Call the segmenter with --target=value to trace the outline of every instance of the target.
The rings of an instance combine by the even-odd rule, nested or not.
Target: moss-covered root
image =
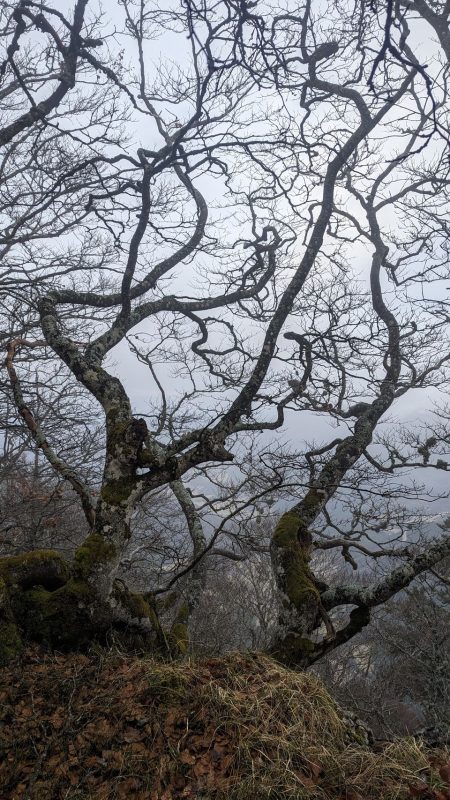
[[[0,576],[12,592],[18,588],[26,589],[34,585],[41,585],[51,589],[61,586],[68,580],[70,572],[69,567],[60,554],[51,550],[37,550],[14,556],[0,558]]]
[[[45,586],[50,590],[54,590],[63,585],[67,581],[69,574],[68,566],[64,560],[57,552],[49,550],[39,550],[14,556],[1,558],[0,563],[0,665],[4,666],[20,653],[22,648],[22,634],[25,630],[27,618],[27,606],[24,602],[24,598],[35,585]]]
[[[98,601],[95,592],[82,577],[82,570],[78,566],[75,572],[56,551],[33,551],[12,557],[0,559],[0,576],[3,600],[0,618],[2,625],[2,641],[3,663],[9,661],[20,649],[21,639],[40,642],[52,647],[63,649],[79,649],[88,645],[92,640],[105,634],[111,623],[107,612]]]
[[[67,651],[85,649],[94,641],[105,641],[112,631],[126,647],[151,652],[159,651],[160,655],[172,657],[184,654],[190,645],[187,628],[188,610],[184,604],[178,611],[174,624],[168,633],[162,629],[155,606],[150,597],[131,592],[119,581],[114,584],[112,593],[105,597],[97,592],[97,587],[92,578],[95,568],[104,564],[106,572],[115,554],[113,545],[98,535],[92,532],[77,551],[73,564],[69,567],[59,555],[52,551],[38,551],[0,560],[0,664],[5,665],[21,651],[22,640],[40,642],[47,646]]]
[[[112,556],[111,545],[99,535],[91,534],[77,551],[72,565],[68,566],[60,556],[52,551],[38,551],[0,560],[0,664],[5,665],[21,651],[22,640],[39,642],[49,647],[67,651],[85,649],[94,641],[104,642],[112,631],[118,636],[125,647],[172,655],[172,650],[183,651],[182,619],[180,615],[169,641],[160,624],[156,610],[150,600],[130,591],[117,581],[112,592],[106,599],[99,595],[92,577],[92,566],[105,563],[107,569]]]
[[[134,629],[138,632],[151,633],[153,642],[163,657],[176,658],[185,655],[189,648],[190,641],[188,628],[189,610],[187,603],[183,602],[177,612],[170,630],[164,630],[162,626],[158,615],[157,606],[151,595],[144,595],[129,591],[119,580],[115,585],[112,599],[114,604],[114,615],[117,621],[126,623],[130,631]],[[176,602],[176,595],[170,598],[170,602]],[[167,610],[167,603],[164,607]]]

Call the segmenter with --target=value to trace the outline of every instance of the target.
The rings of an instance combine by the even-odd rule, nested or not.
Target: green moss
[[[15,597],[14,608],[15,615],[27,638],[39,641],[47,641],[46,633],[47,621],[49,614],[49,609],[46,604],[52,593],[40,586],[29,589],[21,593]]]
[[[114,545],[99,534],[90,534],[76,551],[74,561],[76,575],[82,578],[86,578],[92,573],[92,567],[97,564],[111,561],[114,557],[116,552]]]
[[[278,523],[273,534],[273,542],[277,547],[288,548],[297,545],[298,539],[298,532],[302,522],[300,517],[296,514],[292,512],[288,512],[283,514]]]
[[[132,592],[117,584],[115,585],[114,594],[116,600],[124,609],[128,611],[131,617],[139,619],[148,618],[152,620],[155,616],[155,613],[149,604],[141,594]]]
[[[130,614],[131,619],[148,619],[156,636],[156,641],[160,649],[165,652],[167,651],[167,642],[156,611],[148,600],[142,594],[131,592],[117,582],[114,588],[114,596],[117,603]]]
[[[175,655],[183,655],[189,650],[190,639],[188,626],[189,614],[189,609],[187,604],[183,603],[177,613],[176,618],[171,628],[168,638],[171,651]]]
[[[130,592],[128,593],[124,593],[124,598],[126,598],[127,606],[132,616],[140,619],[149,617],[151,614],[151,610],[148,604],[141,595],[137,593]]]
[[[104,485],[101,491],[101,496],[104,501],[110,505],[114,506],[118,506],[127,501],[135,485],[135,481],[134,478],[128,478],[124,477],[117,480],[111,481]]]
[[[99,634],[108,624],[108,619],[101,619],[92,589],[82,580],[71,579],[62,587],[52,592],[38,586],[22,593],[16,600],[14,610],[19,623],[27,638],[53,646],[69,649],[79,649],[89,644],[94,633]],[[91,612],[94,606],[96,610],[94,627],[94,617]]]
[[[2,574],[6,570],[16,569],[22,567],[23,565],[27,565],[42,561],[55,560],[61,559],[61,557],[56,551],[50,550],[35,550],[26,553],[0,558],[0,571]]]
[[[24,638],[45,643],[54,646],[76,646],[90,636],[92,631],[91,616],[89,606],[94,600],[87,583],[69,577],[68,567],[60,557],[52,551],[36,551],[31,553],[2,560],[2,570],[3,576],[0,596],[1,604],[1,647],[3,661],[9,660],[21,647],[21,633]]]
[[[288,512],[282,516],[275,529],[273,536],[273,543],[277,549],[277,558],[279,562],[284,591],[289,602],[300,612],[302,607],[309,599],[320,600],[320,593],[314,581],[314,577],[309,567],[309,547],[302,546],[298,538],[302,525],[302,520],[296,513]]]
[[[189,617],[189,609],[187,603],[183,603],[178,611],[177,615],[176,622],[187,624]]]
[[[21,585],[37,583],[46,584],[47,582],[53,586],[57,584],[62,585],[70,575],[68,566],[60,554],[51,550],[36,550],[29,552],[0,559],[0,575],[8,585]]]
[[[303,555],[300,549],[296,552],[292,552],[285,558],[285,580],[286,584],[285,589],[287,596],[292,604],[299,610],[307,598],[312,596],[320,600],[320,593],[316,586],[307,560]]]

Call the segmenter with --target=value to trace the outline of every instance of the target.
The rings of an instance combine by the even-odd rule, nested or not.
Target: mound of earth
[[[450,797],[448,752],[434,751],[431,755],[413,739],[401,740],[373,749],[364,728],[338,707],[318,679],[311,674],[290,672],[260,654],[234,654],[221,659],[167,664],[99,649],[87,655],[52,655],[33,648],[0,675],[0,796],[2,800],[170,800],[181,798],[208,800],[390,800],[413,797],[446,800]]]

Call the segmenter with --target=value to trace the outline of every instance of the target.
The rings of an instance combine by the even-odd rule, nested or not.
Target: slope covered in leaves
[[[35,649],[27,652],[21,663],[2,671],[0,688],[0,797],[4,800],[92,800],[201,798],[205,800],[285,800],[380,799],[416,797],[444,800],[449,797],[447,756],[441,753],[430,756],[412,740],[391,744],[376,752],[367,743],[365,732],[340,710],[315,676],[289,672],[261,655],[236,655],[197,663],[167,664],[99,651],[88,655],[50,655]]]

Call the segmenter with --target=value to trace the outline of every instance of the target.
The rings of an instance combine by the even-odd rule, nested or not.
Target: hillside
[[[121,800],[172,800],[176,798],[198,798],[204,800],[304,800],[341,800],[421,798],[450,799],[448,755],[439,751],[430,756],[413,740],[404,740],[373,749],[364,730],[338,707],[315,676],[287,671],[260,654],[235,655],[196,663],[163,664],[99,650],[87,655],[53,655],[31,648],[20,662],[2,672],[0,690],[0,797],[4,800]]]

